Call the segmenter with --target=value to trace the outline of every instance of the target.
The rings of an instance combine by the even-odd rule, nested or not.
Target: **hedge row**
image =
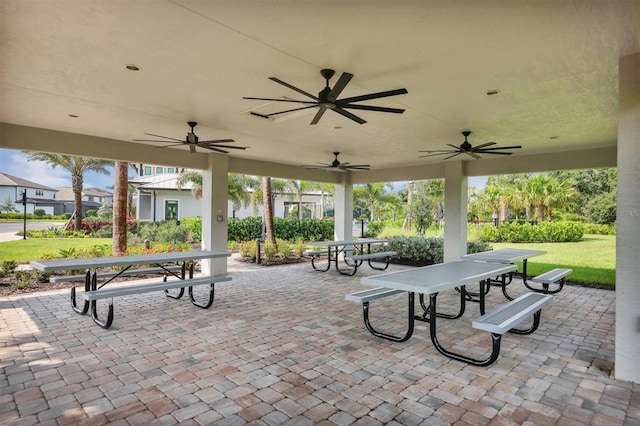
[[[581,240],[584,234],[584,224],[577,222],[565,222],[544,222],[533,225],[529,223],[503,223],[498,226],[488,225],[481,226],[478,239],[489,242],[509,242],[513,243],[530,242],[546,243],[557,242],[576,242]]]
[[[284,240],[292,241],[299,240],[309,241],[332,240],[334,236],[334,224],[333,220],[314,219],[294,219],[274,218],[274,227],[275,237]],[[260,239],[262,235],[262,219],[259,217],[249,217],[242,219],[229,219],[228,224],[228,240],[239,242]]]
[[[387,250],[398,252],[394,258],[402,263],[419,266],[437,263],[442,263],[444,259],[444,241],[443,237],[397,236],[389,238],[388,244],[380,250],[389,251]],[[482,241],[469,241],[467,245],[467,254],[493,250],[489,244]]]

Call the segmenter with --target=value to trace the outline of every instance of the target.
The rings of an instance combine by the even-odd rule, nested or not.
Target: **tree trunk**
[[[539,223],[542,223],[544,220],[544,213],[545,205],[543,204],[538,204],[537,209],[537,218]]]
[[[82,230],[82,220],[83,216],[82,205],[83,175],[81,174],[78,175],[72,174],[72,190],[74,194],[74,208],[75,212],[74,225],[74,230],[78,231]]]
[[[412,226],[412,213],[411,208],[412,210],[413,197],[414,181],[408,181],[407,202],[407,212],[404,223],[402,229],[405,230],[411,230]]]
[[[276,243],[275,238],[273,218],[273,202],[271,186],[271,177],[262,177],[263,194],[264,218],[266,231],[265,236],[265,242],[268,242],[274,244]]]
[[[126,227],[128,196],[128,162],[115,161],[115,168],[114,200],[113,205],[113,234],[112,251],[114,256],[118,256],[125,252],[127,248],[127,227]]]

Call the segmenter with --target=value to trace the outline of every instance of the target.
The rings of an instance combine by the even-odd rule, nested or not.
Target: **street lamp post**
[[[26,222],[27,218],[26,209],[26,198],[27,200],[26,193],[26,187],[22,193],[23,215],[23,239],[26,239]]]

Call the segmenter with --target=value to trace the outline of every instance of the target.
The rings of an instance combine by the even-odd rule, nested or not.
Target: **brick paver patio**
[[[613,380],[615,292],[568,285],[542,315],[542,325],[532,336],[504,335],[500,359],[488,368],[473,367],[441,356],[431,345],[425,324],[420,324],[409,342],[395,343],[373,337],[363,327],[361,306],[344,300],[345,294],[361,289],[360,276],[378,273],[365,267],[354,277],[314,272],[308,264],[258,267],[229,260],[229,269],[234,281],[217,285],[215,304],[208,311],[193,307],[188,300],[171,300],[158,293],[115,299],[115,320],[111,329],[104,330],[70,309],[67,290],[0,298],[0,424],[91,424],[138,425],[143,424],[288,425],[382,425],[495,425],[640,425],[640,385]],[[490,349],[490,335],[470,328],[470,321],[479,314],[473,303],[461,319],[439,321],[442,345],[480,356]],[[378,328],[389,331],[404,327],[406,297],[400,295],[372,304],[372,318]],[[489,306],[505,301],[499,291],[491,290]],[[457,302],[455,295],[441,296],[443,310]],[[407,267],[392,265],[390,271]]]

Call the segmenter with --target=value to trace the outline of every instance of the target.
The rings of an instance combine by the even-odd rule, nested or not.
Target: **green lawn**
[[[524,244],[504,243],[492,243],[493,248],[497,249],[510,247],[543,250],[548,253],[529,259],[527,275],[538,275],[556,267],[571,268],[574,272],[567,277],[567,281],[579,283],[611,285],[615,286],[615,253],[616,237],[608,235],[585,235],[582,241],[574,243],[528,243]],[[521,262],[517,262],[521,268]]]
[[[67,250],[71,248],[81,249],[97,245],[112,245],[112,238],[29,238],[25,240],[19,240],[4,242],[0,242],[0,264],[5,261],[15,261],[19,263],[27,263],[32,260],[37,260],[48,254],[58,255],[61,249]]]
[[[528,263],[528,275],[537,275],[556,267],[572,268],[574,272],[566,279],[571,282],[615,286],[615,248],[616,240],[615,236],[591,235],[585,235],[581,242],[573,243],[554,243],[538,244],[492,243],[492,247],[496,249],[508,247],[544,250],[547,254],[530,259]],[[96,245],[111,245],[113,240],[106,238],[97,238],[75,239],[59,238],[57,239],[35,239],[19,240],[0,243],[0,263],[11,260],[21,263],[27,263],[31,260],[41,259],[46,254],[58,254],[61,249],[77,248],[77,249],[90,247]],[[521,262],[518,262],[521,269]]]

